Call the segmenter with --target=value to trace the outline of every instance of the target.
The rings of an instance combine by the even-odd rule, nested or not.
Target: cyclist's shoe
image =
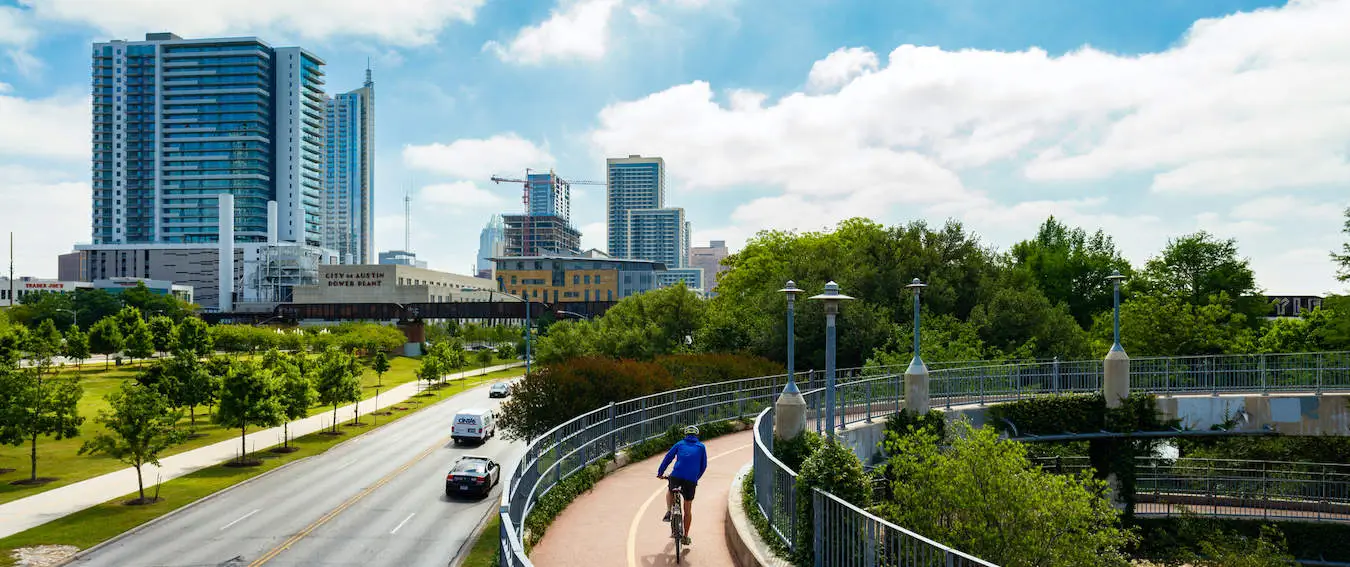
[[[684,545],[691,545],[692,541],[690,537],[686,535],[682,538],[682,542],[680,542]]]
[[[667,511],[663,517],[662,520],[664,522],[669,522],[671,517],[671,515],[670,511]]]

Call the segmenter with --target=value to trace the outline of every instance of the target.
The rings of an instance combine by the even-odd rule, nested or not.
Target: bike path
[[[540,567],[650,567],[674,565],[674,548],[668,525],[660,520],[665,510],[666,481],[655,478],[663,454],[624,467],[602,480],[590,491],[580,496],[557,517],[530,555],[531,562]],[[692,545],[684,547],[682,566],[701,567],[734,567],[725,532],[728,495],[736,472],[752,459],[753,432],[748,430],[705,441],[709,459],[708,468],[699,483],[693,505]]]

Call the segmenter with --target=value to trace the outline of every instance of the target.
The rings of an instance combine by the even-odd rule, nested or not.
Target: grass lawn
[[[500,542],[500,528],[501,522],[499,513],[489,514],[485,528],[459,567],[496,567],[496,560]]]
[[[100,411],[109,407],[104,397],[118,388],[123,380],[132,379],[142,368],[114,367],[105,371],[102,364],[85,365],[83,369],[66,368],[60,373],[64,377],[77,376],[85,391],[79,403],[79,413],[86,418],[79,437],[53,441],[50,437],[38,438],[38,477],[54,477],[58,480],[39,486],[12,485],[12,481],[27,479],[30,475],[30,444],[20,446],[0,445],[0,470],[16,469],[0,475],[0,504],[118,470],[128,465],[108,456],[77,455],[80,445],[104,429],[94,421]],[[239,437],[238,429],[226,429],[212,423],[206,407],[197,407],[196,412],[196,430],[199,436],[167,451],[163,457]],[[381,392],[398,385],[416,380],[416,370],[420,363],[419,359],[397,357],[390,360],[391,369],[383,375]],[[366,369],[363,375],[363,401],[374,398],[376,384],[380,382],[374,370]],[[309,411],[309,416],[331,411],[331,406],[316,406]],[[351,415],[338,415],[340,420],[350,419]],[[186,416],[181,423],[186,427],[190,421]],[[494,361],[494,365],[507,361]]]
[[[319,454],[353,436],[347,435],[337,437],[317,433],[297,438],[294,443],[301,451],[282,455],[263,450],[254,455],[263,460],[264,465],[248,468],[230,468],[217,465],[163,483],[159,488],[159,495],[164,501],[148,506],[128,506],[121,503],[139,496],[132,493],[0,540],[0,567],[9,567],[15,563],[11,552],[17,548],[41,545],[70,545],[85,549],[116,536],[128,530],[232,485],[298,459]],[[380,418],[377,426],[367,425],[357,430],[361,432],[384,426],[416,411],[475,386],[522,373],[521,369],[512,369],[450,382],[445,388],[430,390],[414,398],[421,404],[401,404],[406,410],[392,409],[394,415]],[[154,488],[147,485],[147,496],[153,496]]]

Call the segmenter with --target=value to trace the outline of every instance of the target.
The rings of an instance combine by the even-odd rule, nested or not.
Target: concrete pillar
[[[929,375],[925,364],[916,356],[907,369],[904,377],[905,385],[905,409],[920,415],[926,414],[930,409],[929,384]]]
[[[219,299],[217,304],[221,312],[233,312],[234,272],[234,204],[233,195],[229,193],[220,193],[218,197],[218,216],[219,220],[218,233],[219,239],[218,288]]]
[[[422,321],[407,321],[398,324],[399,329],[404,333],[407,340],[404,346],[404,355],[409,357],[422,355],[421,344],[426,341],[425,326]]]
[[[267,240],[268,244],[276,244],[278,240],[278,226],[279,221],[278,214],[278,206],[275,200],[267,201]]]
[[[806,427],[806,403],[797,386],[793,383],[788,385],[775,403],[774,422],[774,439],[789,440],[794,439],[803,433]]]
[[[1113,348],[1105,358],[1103,380],[1103,392],[1107,408],[1117,408],[1121,406],[1123,401],[1129,397],[1129,358],[1123,349]]]

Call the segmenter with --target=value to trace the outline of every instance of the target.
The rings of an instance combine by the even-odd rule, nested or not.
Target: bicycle
[[[684,534],[683,531],[684,524],[683,517],[683,497],[680,488],[676,487],[672,487],[668,490],[673,494],[673,502],[670,511],[670,519],[671,535],[675,543],[675,563],[680,564]]]

